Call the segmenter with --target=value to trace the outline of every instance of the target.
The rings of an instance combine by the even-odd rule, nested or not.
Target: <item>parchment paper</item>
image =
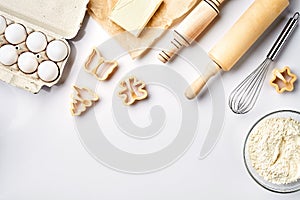
[[[189,13],[196,4],[200,2],[200,0],[164,0],[164,1],[159,8],[147,25],[148,29],[144,29],[140,36],[137,38],[127,32],[119,26],[112,22],[108,17],[115,4],[119,0],[90,0],[88,7],[88,12],[107,32],[113,36],[117,36],[115,38],[124,49],[129,52],[132,58],[134,59],[144,54],[147,49],[144,47],[149,47],[165,32],[163,31],[167,29],[173,25],[181,21],[187,13]]]

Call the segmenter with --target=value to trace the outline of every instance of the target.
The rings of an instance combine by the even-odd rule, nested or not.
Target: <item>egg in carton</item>
[[[22,0],[24,1],[12,0],[8,1],[0,0],[0,80],[29,91],[33,93],[38,93],[43,86],[51,87],[59,82],[71,52],[67,39],[72,39],[78,32],[85,14],[87,5],[90,0],[73,0],[57,1],[35,0]]]

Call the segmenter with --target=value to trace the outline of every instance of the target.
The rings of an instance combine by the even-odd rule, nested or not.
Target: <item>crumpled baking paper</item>
[[[88,7],[88,12],[107,32],[113,36],[117,36],[115,38],[118,42],[125,50],[129,52],[130,56],[134,59],[139,57],[145,53],[148,47],[150,47],[156,40],[160,38],[166,29],[179,22],[183,19],[186,14],[190,12],[195,5],[201,1],[199,0],[165,0],[151,19],[147,25],[148,28],[144,29],[140,36],[137,38],[132,35],[113,22],[109,19],[109,15],[118,0],[90,0]]]

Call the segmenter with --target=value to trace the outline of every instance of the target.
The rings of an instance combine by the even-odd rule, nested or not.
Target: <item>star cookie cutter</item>
[[[96,103],[99,99],[98,95],[91,90],[87,88],[84,87],[82,88],[75,85],[73,87],[74,92],[71,96],[72,100],[71,107],[71,114],[74,116],[79,116],[87,110],[87,108],[91,107],[94,103],[95,101]]]
[[[117,61],[110,61],[105,59],[101,54],[97,48],[93,48],[92,52],[91,53],[85,63],[84,68],[86,72],[94,76],[97,80],[102,81],[103,81],[109,78],[112,73],[117,69],[118,65]]]
[[[282,93],[285,91],[289,91],[289,92],[293,91],[294,87],[294,83],[297,79],[297,76],[291,72],[290,68],[287,66],[286,66],[282,69],[274,69],[272,73],[273,75],[272,79],[270,80],[270,84],[275,87],[275,88],[278,93]]]
[[[123,101],[124,104],[129,106],[136,102],[136,101],[146,99],[148,95],[148,93],[146,89],[146,85],[143,81],[139,80],[134,76],[129,76],[131,77],[127,78],[120,82],[120,85],[121,89],[118,95]]]

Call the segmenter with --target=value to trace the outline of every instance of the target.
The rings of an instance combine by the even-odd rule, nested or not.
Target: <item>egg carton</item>
[[[56,1],[34,0],[22,0],[24,1],[13,0],[0,2],[0,80],[34,93],[38,93],[43,86],[51,87],[59,82],[63,74],[64,69],[67,64],[71,51],[70,46],[66,40],[75,37],[81,25],[89,0],[75,0]]]
[[[0,62],[1,64],[0,79],[6,82],[37,94],[43,85],[50,87],[57,83],[61,77],[62,73],[70,54],[70,47],[66,40],[62,39],[56,39],[39,31],[31,29],[30,27],[26,27],[18,22],[7,19],[0,15],[0,19],[5,19],[7,28],[0,36]],[[44,34],[46,44],[44,49],[40,51],[31,50],[29,37],[36,33]],[[65,46],[61,46],[66,49],[65,53],[62,57],[62,59],[56,57],[51,59],[47,52],[50,52],[51,46],[54,42],[58,42]],[[14,40],[23,36],[17,34],[21,31],[11,29],[11,33],[10,33],[6,34],[11,27],[24,27],[25,33],[21,43]],[[45,66],[45,63],[48,69],[40,66]],[[7,35],[11,34],[11,36]]]

